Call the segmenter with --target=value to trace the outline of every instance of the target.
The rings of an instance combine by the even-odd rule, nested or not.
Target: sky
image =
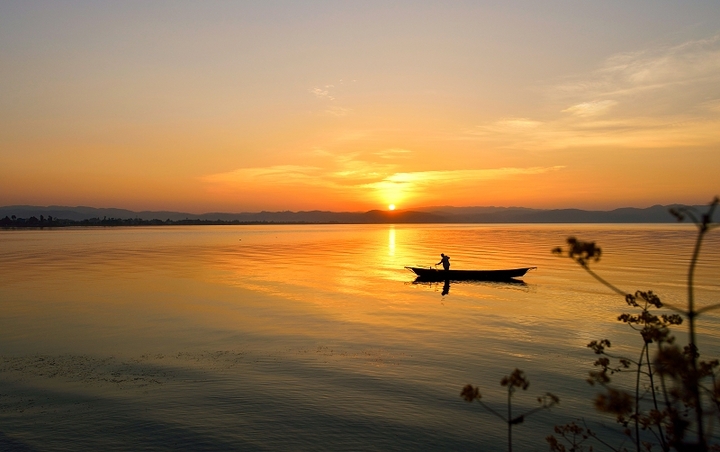
[[[363,211],[396,205],[398,209],[437,205],[604,209],[678,203],[704,204],[720,193],[720,1],[674,1],[362,1],[20,1],[0,0],[0,205],[78,205],[146,210],[176,210],[196,213],[301,210]]]

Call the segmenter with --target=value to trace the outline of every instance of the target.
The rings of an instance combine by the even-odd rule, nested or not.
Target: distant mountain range
[[[182,221],[189,220],[255,223],[316,223],[320,224],[335,223],[360,224],[387,223],[672,223],[677,220],[667,212],[672,207],[681,207],[677,204],[665,206],[657,205],[646,208],[621,208],[608,211],[598,211],[574,209],[536,209],[517,207],[464,207],[438,206],[392,211],[373,210],[366,212],[292,211],[244,213],[213,213],[197,214],[167,211],[134,211],[112,208],[97,208],[81,206],[74,207],[62,206],[34,206],[20,205],[0,207],[0,218],[16,216],[17,218],[46,217],[78,221],[103,218]],[[702,209],[706,206],[693,206]]]

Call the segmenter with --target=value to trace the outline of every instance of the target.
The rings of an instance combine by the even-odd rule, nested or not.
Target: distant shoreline
[[[391,221],[381,222],[304,222],[300,221],[292,222],[259,221],[219,220],[162,220],[156,219],[152,220],[130,219],[92,219],[79,221],[63,219],[41,219],[34,217],[26,219],[20,217],[15,220],[6,221],[6,218],[0,219],[0,230],[15,230],[69,228],[84,228],[88,227],[101,228],[128,227],[196,226],[244,226],[303,225],[367,225],[390,224],[415,224],[419,225],[442,224],[482,224],[486,225],[515,224],[520,225],[543,224],[677,224],[677,221],[655,222],[455,222],[451,221],[443,222],[395,222]]]
[[[298,225],[305,224],[309,225],[314,224],[343,224],[341,223],[280,222],[254,221],[243,222],[236,220],[229,221],[219,220],[162,220],[156,219],[152,220],[130,219],[97,219],[81,220],[53,219],[55,218],[41,220],[35,216],[27,219],[19,218],[6,223],[5,218],[0,219],[0,229],[41,229],[79,227],[121,227],[144,226],[163,226],[214,225]]]
[[[658,205],[645,208],[621,208],[608,211],[593,211],[577,209],[537,209],[518,207],[465,207],[439,206],[420,208],[413,210],[373,210],[365,212],[293,211],[242,213],[212,213],[198,214],[168,211],[144,211],[138,212],[121,209],[107,208],[52,206],[0,206],[0,228],[27,228],[100,226],[104,227],[121,226],[207,225],[257,225],[306,224],[549,224],[568,223],[602,224],[647,223],[675,223],[676,219],[668,212],[672,208],[679,208],[704,210],[706,206],[688,206],[675,204],[664,206]]]

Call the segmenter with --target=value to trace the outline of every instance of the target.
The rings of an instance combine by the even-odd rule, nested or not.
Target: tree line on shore
[[[100,226],[104,227],[121,226],[152,226],[175,225],[242,225],[265,224],[282,224],[278,222],[266,221],[213,220],[192,219],[172,220],[168,219],[164,220],[157,219],[147,220],[136,218],[93,218],[80,220],[62,219],[55,218],[51,216],[46,217],[42,215],[38,217],[32,216],[28,218],[19,218],[14,215],[0,219],[0,228],[8,229],[25,228],[47,228],[89,226]]]

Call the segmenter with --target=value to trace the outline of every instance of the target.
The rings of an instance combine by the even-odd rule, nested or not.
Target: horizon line
[[[345,214],[361,214],[373,212],[381,212],[393,214],[419,212],[425,213],[429,209],[441,209],[445,208],[452,209],[517,209],[541,211],[575,210],[589,212],[610,212],[623,209],[635,209],[642,210],[657,207],[664,207],[685,206],[689,207],[702,206],[707,204],[689,204],[679,203],[661,204],[657,203],[645,207],[625,206],[606,209],[591,209],[575,207],[559,207],[543,208],[519,206],[474,205],[470,206],[440,205],[420,206],[403,209],[384,209],[378,208],[366,210],[358,210],[352,211],[312,209],[290,210],[291,209],[279,210],[237,211],[208,211],[201,213],[180,210],[162,209],[146,209],[138,210],[121,207],[97,207],[85,205],[68,205],[52,204],[48,205],[14,204],[0,206],[0,209],[23,208],[51,209],[55,208],[109,210],[122,210],[137,213],[144,213],[161,212],[177,214],[206,215],[218,214],[229,215],[275,213],[310,213],[315,212]]]

